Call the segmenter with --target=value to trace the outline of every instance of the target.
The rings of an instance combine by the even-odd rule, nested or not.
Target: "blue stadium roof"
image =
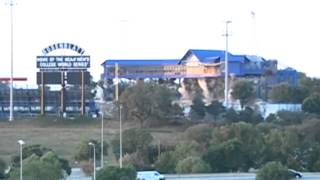
[[[130,66],[130,65],[135,66],[142,65],[146,66],[147,65],[176,65],[179,63],[180,59],[109,59],[111,60],[107,60],[103,63],[101,64],[104,66],[111,66],[116,64],[117,62],[119,66],[123,65]]]
[[[184,59],[191,54],[193,54],[201,61],[199,62],[206,63],[215,62],[224,61],[225,57],[225,51],[223,50],[206,50],[194,49],[190,49],[184,56],[182,59]],[[235,62],[242,61],[242,63],[245,59],[245,55],[234,55],[228,52],[228,61],[237,61]]]
[[[191,56],[189,55],[194,55],[198,58],[200,62],[205,63],[217,63],[225,60],[225,51],[223,50],[211,50],[195,49],[191,49],[187,51],[187,52],[183,57],[182,59],[111,59],[107,60],[102,63],[102,66],[114,66],[117,62],[121,67],[121,65],[130,66],[141,66],[139,65],[146,66],[150,65],[148,66],[175,65],[180,64],[181,61],[185,61],[187,57]],[[264,61],[264,59],[260,57],[255,56],[241,55],[234,55],[229,52],[228,53],[228,61],[231,62],[238,62],[243,63],[247,60],[248,61]]]

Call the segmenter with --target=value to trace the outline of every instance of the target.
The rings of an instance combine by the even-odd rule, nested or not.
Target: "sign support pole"
[[[44,95],[44,89],[45,91],[44,84],[44,74],[45,73],[41,72],[41,101],[40,99],[41,105],[41,115],[44,115],[45,111]]]
[[[62,117],[63,117],[65,109],[64,104],[64,95],[65,97],[64,92],[65,88],[64,77],[64,73],[65,72],[61,71],[61,87],[62,85],[61,92],[61,109]]]
[[[85,109],[84,94],[85,90],[84,89],[84,72],[82,69],[81,74],[81,116],[85,115],[84,114]]]

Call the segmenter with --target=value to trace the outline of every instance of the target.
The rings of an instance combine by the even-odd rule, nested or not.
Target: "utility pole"
[[[119,120],[120,125],[119,129],[120,133],[119,131],[120,136],[119,143],[120,145],[119,149],[120,149],[119,155],[120,153],[119,162],[120,168],[122,168],[122,119],[121,115],[122,111],[121,113],[122,106],[119,101],[119,86],[118,88],[119,82],[119,66],[117,62],[115,65],[115,75],[116,83],[115,92],[116,104],[118,105],[119,113]]]
[[[225,34],[222,35],[226,37],[226,42],[225,59],[224,65],[225,82],[224,97],[224,101],[225,107],[227,107],[228,109],[229,105],[228,100],[229,88],[228,77],[229,73],[228,64],[228,38],[230,35],[228,31],[228,25],[232,22],[229,20],[224,22],[226,26],[226,29]]]
[[[11,69],[10,76],[10,110],[9,121],[13,121],[13,6],[16,4],[12,1],[14,0],[10,0],[9,4],[10,8],[10,21],[11,33],[11,37],[10,35],[11,39],[11,66],[10,71]]]
[[[104,166],[104,105],[105,104],[101,103],[101,165],[100,165],[102,169]]]

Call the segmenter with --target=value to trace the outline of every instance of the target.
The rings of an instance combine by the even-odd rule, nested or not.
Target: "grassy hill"
[[[72,119],[42,118],[38,118],[31,120],[15,120],[12,122],[0,121],[0,157],[9,162],[11,156],[19,153],[19,147],[17,143],[18,139],[23,139],[27,145],[35,144],[39,144],[52,149],[59,155],[68,159],[73,166],[75,166],[73,158],[74,153],[79,143],[83,140],[95,139],[100,140],[101,134],[101,119],[81,119],[81,118],[70,120]],[[183,126],[180,132],[178,127],[163,127],[148,129],[152,134],[155,142],[159,142],[167,144],[171,144],[175,143],[177,135],[184,129]],[[104,139],[109,142],[115,135],[119,133],[119,122],[109,119],[104,121]],[[109,147],[109,154],[106,158],[108,163],[117,163]],[[138,127],[138,124],[125,122],[123,125],[123,129],[133,128]]]

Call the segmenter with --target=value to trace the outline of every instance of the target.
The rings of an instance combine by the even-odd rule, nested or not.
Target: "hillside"
[[[50,119],[48,120],[39,119],[35,120],[19,120],[12,122],[8,122],[0,121],[0,157],[9,162],[11,156],[19,153],[19,147],[17,143],[18,139],[24,139],[27,145],[36,144],[41,144],[46,147],[53,149],[58,154],[68,159],[75,166],[73,158],[74,152],[81,140],[95,139],[100,140],[101,134],[101,120],[65,120],[65,121]],[[170,144],[174,143],[176,134],[179,134],[178,128],[172,127],[165,127],[161,128],[149,129],[154,137],[155,141]],[[104,120],[104,139],[109,142],[119,131],[119,122],[110,120]],[[123,123],[123,129],[125,129],[137,127],[137,125],[128,123]],[[108,158],[107,156],[107,161],[114,163],[116,163],[110,149]]]

